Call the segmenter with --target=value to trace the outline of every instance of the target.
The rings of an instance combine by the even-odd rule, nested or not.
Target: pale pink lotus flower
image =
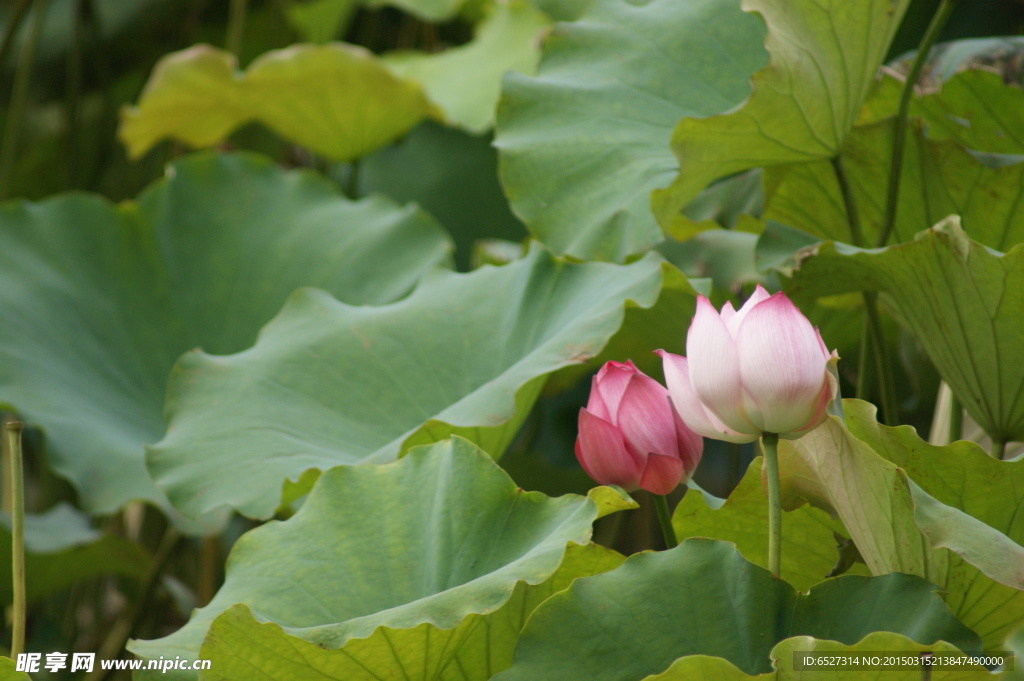
[[[701,457],[703,444],[702,438],[687,427],[673,407],[667,389],[640,371],[631,361],[627,363],[607,362],[594,377],[587,407],[580,410],[578,426],[579,432],[575,448],[577,459],[590,477],[600,484],[616,484],[629,491],[644,489],[655,494],[666,495],[681,483],[689,481]]]
[[[685,357],[659,350],[669,391],[676,409],[692,429],[705,437],[739,443],[755,441],[764,432],[775,433],[785,439],[796,439],[822,423],[827,418],[826,407],[837,391],[837,384],[828,367],[839,355],[828,351],[818,331],[782,292],[771,295],[760,286],[737,312],[728,301],[719,314],[705,296],[698,296],[696,313],[688,331]]]

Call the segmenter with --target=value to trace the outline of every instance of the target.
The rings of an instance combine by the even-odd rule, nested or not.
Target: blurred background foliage
[[[463,271],[520,258],[531,230],[515,215],[518,186],[503,188],[493,130],[503,73],[510,68],[532,76],[549,38],[553,46],[563,33],[556,22],[576,20],[592,3],[587,0],[520,0],[508,3],[473,0],[9,0],[0,7],[0,199],[38,200],[67,191],[94,192],[114,202],[131,201],[192,149],[173,134],[182,112],[159,110],[158,85],[174,88],[167,56],[175,52],[182,79],[204,83],[211,100],[191,103],[231,118],[201,146],[258,152],[282,167],[313,169],[351,199],[380,194],[398,204],[417,203],[452,237],[454,268]],[[28,432],[30,511],[62,515],[38,526],[38,537],[54,536],[46,527],[61,526],[56,545],[39,547],[39,555],[61,555],[81,570],[52,576],[47,591],[35,594],[34,649],[71,648],[115,655],[127,635],[152,639],[179,627],[194,605],[209,601],[221,579],[223,559],[235,539],[257,522],[234,516],[219,535],[203,539],[178,537],[162,514],[136,506],[98,519],[99,533],[80,507],[74,487],[51,471],[40,432]],[[687,232],[671,234],[654,248],[692,279],[704,279],[715,305],[741,298],[759,282],[779,289],[780,277],[755,261],[765,200],[760,169],[717,181],[686,208]],[[283,105],[311,111],[309,122],[283,129],[274,110],[259,108],[281,83],[272,70],[304,57],[329,74],[348,58],[395,79],[379,106],[389,112],[401,95],[404,116],[374,142],[348,154],[315,134],[319,108],[352,106],[342,101],[315,100],[331,81],[301,83],[311,100],[284,98]],[[577,414],[590,389],[587,372],[569,371],[549,381],[500,463],[520,486],[549,494],[584,493],[593,485],[578,467],[573,453]],[[943,81],[964,64],[997,70],[1005,83],[1024,84],[1024,45],[1013,37],[1024,31],[1024,1],[976,0],[959,3],[942,34],[941,42],[1005,35],[1002,41],[963,42],[938,50],[925,78]],[[940,380],[921,343],[889,314],[883,320],[884,342],[893,361],[900,420],[926,434],[932,426]],[[862,308],[859,295],[839,294],[799,302],[828,344],[849,360],[842,365],[843,393],[852,396],[858,383],[856,358],[862,343]],[[711,442],[694,482],[713,496],[723,498],[741,481],[755,449]],[[597,539],[628,553],[659,542],[646,503],[640,509],[599,520]],[[886,59],[899,72],[924,32],[940,0],[912,0]],[[366,51],[275,53],[298,43],[327,45],[339,40]],[[133,137],[127,121],[155,110],[148,141]],[[144,594],[156,600],[145,613],[126,606]],[[626,360],[625,343],[609,358]],[[62,607],[67,602],[87,604],[75,611]],[[310,144],[294,142],[313,129]],[[181,53],[202,43],[209,51]],[[101,641],[101,631],[124,633]],[[629,311],[626,326],[643,312]],[[668,350],[681,351],[682,337]]]

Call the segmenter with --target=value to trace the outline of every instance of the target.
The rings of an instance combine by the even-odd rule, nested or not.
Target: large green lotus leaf
[[[751,96],[741,108],[729,113],[701,120],[690,118],[681,120],[672,134],[672,148],[679,161],[679,173],[672,185],[653,194],[652,207],[660,223],[669,229],[679,220],[680,210],[713,180],[748,168],[832,158],[840,152],[910,0],[865,0],[857,3],[844,0],[744,0],[743,9],[761,14],[769,29],[765,44],[770,55],[769,65],[753,76]]]
[[[197,611],[183,628],[162,640],[133,642],[131,650],[142,657],[195,657],[214,618],[234,604],[244,603],[259,620],[274,622],[288,634],[324,648],[338,649],[354,638],[386,644],[388,634],[374,634],[378,628],[411,629],[425,623],[442,630],[456,629],[467,616],[496,613],[513,597],[516,584],[537,585],[551,579],[562,563],[568,543],[589,544],[593,521],[603,514],[636,505],[610,488],[596,488],[589,497],[570,495],[554,498],[519,489],[488,455],[466,440],[456,438],[415,449],[396,463],[378,466],[340,466],[323,473],[301,510],[287,522],[273,522],[247,533],[236,544],[228,561],[225,582],[209,605]],[[431,655],[438,655],[422,631],[400,635]],[[581,561],[577,564],[610,567],[607,557]],[[536,603],[525,597],[520,604]]]
[[[908,241],[952,213],[960,215],[972,238],[988,246],[1003,250],[1024,241],[1024,162],[992,167],[982,163],[953,141],[929,141],[918,124],[908,134],[893,241]],[[765,217],[822,237],[852,243],[847,215],[831,163],[822,161],[770,168],[765,173],[766,208]],[[853,129],[843,153],[843,160],[866,243],[876,244],[884,214],[892,144],[892,121],[888,119],[878,123]]]
[[[411,52],[393,53],[384,57],[384,61],[400,78],[419,83],[430,100],[440,108],[447,123],[461,127],[473,133],[482,133],[493,126],[500,93],[502,76],[510,71],[531,75],[535,71],[540,55],[540,33],[550,25],[550,19],[524,0],[495,4],[490,15],[480,24],[472,41],[465,45],[434,54]]]
[[[665,671],[680,656],[702,654],[724,658],[748,674],[771,671],[770,652],[777,642],[791,636],[805,635],[853,644],[872,631],[886,630],[904,634],[923,644],[942,639],[970,649],[977,649],[977,637],[955,619],[929,583],[910,575],[894,574],[878,577],[845,576],[830,580],[801,595],[793,587],[743,559],[732,544],[706,539],[689,539],[670,551],[632,555],[618,570],[576,581],[566,590],[552,596],[534,612],[522,633],[510,669],[496,676],[495,681],[557,680],[630,681]]]
[[[1019,533],[1019,521],[1012,518],[1018,507],[1014,501],[1019,492],[1004,501],[1009,509],[999,517],[975,518],[956,506],[957,496],[945,493],[946,505],[924,490],[930,487],[940,493],[943,485],[957,485],[955,459],[964,452],[959,444],[927,451],[935,456],[935,462],[917,453],[927,450],[921,441],[903,429],[874,436],[875,442],[861,440],[833,416],[825,424],[797,441],[784,441],[780,446],[780,469],[785,486],[832,510],[841,519],[868,567],[876,575],[895,571],[918,575],[938,585],[956,616],[981,636],[987,650],[996,649],[1010,630],[1024,621],[1024,550],[1001,529]],[[964,488],[973,501],[962,504],[972,509],[983,503],[976,499],[986,477],[972,474],[975,481]],[[872,409],[854,400],[845,400],[854,420],[865,420]],[[1001,465],[1000,474],[1018,480],[1018,464],[994,462]],[[989,542],[990,551],[977,551],[978,542]],[[917,469],[901,467],[900,461],[917,462]],[[969,463],[982,453],[973,451]],[[862,424],[858,429],[862,432],[870,427]]]
[[[973,626],[983,637],[994,638],[1017,622],[1023,621],[1024,606],[1024,521],[1018,510],[1024,506],[1024,461],[998,461],[972,443],[962,441],[938,448],[922,440],[911,427],[890,428],[877,423],[874,405],[865,402],[847,401],[844,412],[847,426],[852,433],[905,472],[920,489],[914,492],[916,521],[933,546],[948,547],[997,582],[1017,588],[1017,593],[999,589],[1006,602],[998,613]],[[962,609],[955,597],[969,601],[981,596],[981,589],[993,588],[989,581],[979,579],[972,590],[948,594],[947,599],[955,611]],[[996,602],[986,600],[973,606],[983,610]]]
[[[973,69],[959,72],[942,85],[940,91],[915,100],[912,113],[923,117],[928,125],[928,137],[933,140],[950,139],[973,150],[1005,154],[1024,154],[1024,92],[1020,87],[1006,84],[998,74],[987,70]]]
[[[90,526],[88,518],[67,504],[61,504],[42,514],[25,514],[25,550],[26,596],[29,603],[54,593],[81,580],[102,575],[118,575],[141,581],[151,567],[151,558],[139,545],[122,538],[100,533]],[[12,603],[11,547],[10,516],[0,513],[0,604],[8,605]]]
[[[679,539],[702,536],[733,542],[744,558],[759,566],[767,567],[768,507],[767,498],[761,483],[761,457],[752,462],[745,475],[720,509],[711,509],[700,494],[688,493],[678,505],[673,515],[673,525]],[[805,505],[783,514],[783,544],[781,577],[801,591],[806,591],[812,586],[824,580],[838,561],[837,543],[833,533],[839,527],[826,513],[809,505]]]
[[[883,291],[894,312],[922,344],[932,362],[974,420],[996,439],[1013,441],[1024,440],[1024,319],[1019,312],[1024,308],[1024,247],[1018,245],[1005,254],[994,252],[966,236],[955,215],[905,243],[874,250],[861,250],[839,243],[825,242],[806,248],[798,254],[799,268],[795,273],[794,292],[822,296],[859,290]]]
[[[430,106],[417,84],[397,79],[373,54],[355,46],[334,42],[328,45],[298,45],[264,54],[239,75],[235,57],[231,53],[202,44],[164,57],[156,66],[136,106],[122,109],[119,137],[132,157],[139,157],[160,140],[170,137],[196,148],[217,144],[249,120],[261,122],[282,136],[317,153],[335,160],[351,160],[381,147],[405,133],[430,112]]]
[[[552,576],[538,585],[517,582],[508,601],[492,612],[468,615],[453,629],[441,629],[428,622],[405,630],[380,626],[367,638],[349,640],[339,649],[327,649],[287,634],[277,623],[259,623],[245,605],[232,606],[214,620],[200,650],[199,658],[211,660],[212,671],[201,674],[204,681],[263,678],[281,681],[303,681],[314,677],[352,681],[382,681],[395,678],[426,681],[484,681],[510,665],[518,635],[530,613],[547,597],[565,588],[576,578],[605,572],[618,566],[624,559],[621,555],[597,545],[582,546],[569,543],[563,563]]]
[[[685,353],[685,341],[686,331],[695,312],[696,294],[711,295],[711,281],[706,279],[688,279],[675,267],[666,263],[662,265],[661,293],[656,306],[644,306],[632,301],[626,303],[626,313],[619,333],[615,335],[601,353],[584,364],[575,365],[559,371],[547,384],[546,389],[553,392],[566,389],[583,377],[593,373],[609,360],[623,361],[629,359],[648,375],[657,376],[661,371],[662,361],[652,350],[659,348],[681,354]]]
[[[667,144],[672,128],[682,117],[716,115],[736,105],[749,93],[749,76],[765,63],[762,23],[741,11],[736,0],[653,0],[635,3],[618,0],[595,0],[578,21],[557,25],[548,39],[536,78],[513,74],[506,78],[498,115],[496,146],[500,149],[502,180],[514,210],[540,240],[557,252],[590,259],[620,259],[656,244],[663,239],[649,209],[649,192],[674,178],[677,165]]]
[[[395,459],[411,446],[438,441],[456,432],[498,457],[510,443],[550,372],[595,358],[620,328],[628,300],[645,309],[661,303],[675,309],[680,295],[692,302],[694,294],[674,290],[664,303],[660,300],[664,269],[673,269],[653,255],[629,266],[564,263],[536,246],[526,258],[501,267],[485,267],[467,274],[436,272],[403,301],[380,307],[353,307],[336,301],[326,293],[309,289],[297,292],[249,350],[226,358],[195,351],[184,356],[172,374],[167,403],[170,426],[165,439],[149,450],[149,470],[177,507],[188,515],[198,515],[225,504],[253,517],[268,517],[282,501],[282,482],[299,479],[285,491],[285,502],[306,491],[318,471],[341,464],[380,463]]]
[[[834,658],[838,656],[880,658],[915,658],[922,653],[947,654],[961,659],[962,653],[954,646],[945,642],[923,645],[899,634],[888,632],[872,632],[856,644],[848,645],[835,641],[820,640],[807,636],[792,637],[781,642],[770,652],[775,671],[751,677],[722,658],[696,655],[679,659],[664,673],[648,677],[643,681],[748,681],[755,679],[762,681],[803,681],[809,678],[826,678],[830,681],[919,681],[924,678],[921,667],[913,665],[898,669],[895,664],[880,663],[853,669],[827,667],[801,668],[796,665],[807,652]],[[940,668],[932,668],[928,677],[932,681],[978,681],[983,679],[998,680],[1004,676],[989,674],[983,667],[956,664]]]
[[[88,195],[66,195],[37,204],[11,203],[0,209],[0,356],[0,400],[46,431],[49,464],[75,484],[86,510],[109,513],[131,499],[164,500],[145,470],[143,444],[159,441],[166,429],[163,410],[168,375],[178,355],[199,345],[214,352],[233,352],[249,346],[295,288],[315,284],[354,304],[377,304],[405,295],[424,272],[446,260],[450,246],[442,230],[426,214],[376,198],[353,203],[341,198],[329,184],[308,173],[282,172],[267,161],[248,155],[200,155],[169,166],[168,177],[145,191],[136,202],[116,205]]]

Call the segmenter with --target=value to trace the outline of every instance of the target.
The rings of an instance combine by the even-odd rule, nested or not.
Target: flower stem
[[[773,576],[779,578],[781,571],[781,554],[782,522],[780,484],[777,452],[778,434],[764,432],[761,438],[764,455],[764,463],[767,476],[769,504],[769,543],[768,556],[769,568]]]
[[[898,206],[900,185],[908,122],[909,105],[915,86],[932,47],[938,38],[958,0],[942,0],[918,47],[915,57],[902,88],[893,134],[893,143],[884,217],[876,247],[881,247],[886,244],[893,230]]]
[[[666,545],[670,549],[675,548],[678,544],[674,529],[671,522],[671,518],[668,507],[667,496],[663,495],[652,495],[655,507]]]
[[[21,440],[23,424],[17,421],[9,421],[4,424],[4,432],[10,459],[10,473],[12,496],[12,575],[13,579],[12,622],[12,639],[10,653],[12,660],[24,651],[26,616],[25,562],[24,547],[24,497],[23,458]]]
[[[920,653],[921,669],[921,673],[920,677],[921,681],[931,681],[932,675],[931,673],[932,669],[930,662],[926,657],[934,657],[929,653]]]

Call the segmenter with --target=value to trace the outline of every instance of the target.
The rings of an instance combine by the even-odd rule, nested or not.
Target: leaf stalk
[[[958,0],[942,0],[919,45],[915,57],[902,88],[893,131],[893,143],[884,217],[876,246],[883,247],[889,239],[894,227],[898,205],[902,170],[908,123],[909,104],[916,84],[933,45],[937,40],[948,20]]]
[[[12,638],[10,656],[12,660],[24,651],[26,620],[27,615],[26,604],[24,533],[24,520],[25,514],[23,456],[21,439],[23,424],[18,421],[7,421],[4,425],[4,432],[10,463],[10,480],[12,495],[12,531]]]

